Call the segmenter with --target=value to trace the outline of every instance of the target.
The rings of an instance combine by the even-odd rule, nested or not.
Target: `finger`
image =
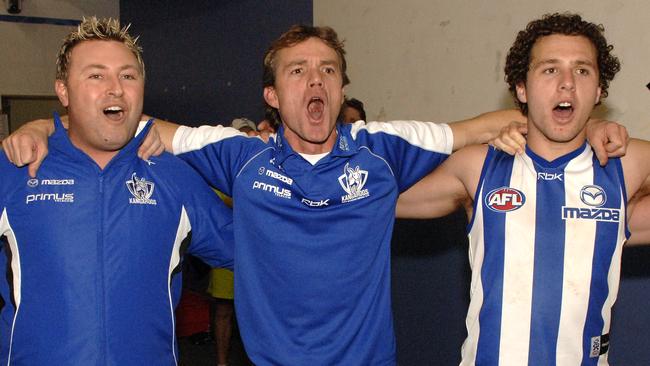
[[[156,148],[150,145],[146,147],[143,143],[143,145],[141,145],[138,151],[138,156],[143,160],[148,160],[151,156],[153,151],[151,150]]]
[[[142,145],[138,151],[138,155],[141,159],[146,160],[153,156],[158,156],[164,152],[164,146],[160,140],[156,140],[147,146]]]
[[[28,172],[30,177],[32,178],[36,178],[37,172],[40,166],[42,161],[38,160],[36,160],[28,165]]]
[[[15,164],[15,161],[14,161],[12,149],[10,147],[10,138],[7,138],[2,141],[2,147],[7,158],[10,162]]]
[[[510,130],[508,134],[502,135],[495,139],[495,144],[499,149],[509,153],[509,154],[522,153],[525,146],[525,139],[518,133]]]
[[[620,157],[625,155],[627,147],[627,145],[621,145],[609,143],[605,145],[605,150],[606,150],[609,157]]]
[[[515,155],[518,151],[514,148],[512,148],[512,145],[503,142],[503,140],[501,136],[490,141],[489,144],[493,146],[498,150],[504,151],[510,155]]]
[[[526,138],[518,130],[518,133],[511,134],[510,136],[513,141],[512,143],[517,145],[517,149],[519,153],[523,153],[525,149],[526,143]]]
[[[151,154],[154,156],[158,156],[162,154],[165,150],[165,149],[163,144],[159,144],[161,145]]]
[[[15,164],[18,166],[23,166],[34,161],[36,156],[36,145],[29,139],[22,138],[16,137],[16,143],[13,145],[15,150]]]
[[[594,144],[592,147],[601,166],[605,166],[608,160],[608,155],[604,145],[602,144]]]

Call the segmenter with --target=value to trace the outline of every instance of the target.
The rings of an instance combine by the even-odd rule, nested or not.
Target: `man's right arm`
[[[471,215],[473,197],[477,186],[486,152],[488,148],[483,145],[475,145],[460,150],[449,157],[442,165],[399,196],[396,212],[396,218],[412,218],[421,219],[441,217],[453,212],[460,207],[464,207],[469,215]]]

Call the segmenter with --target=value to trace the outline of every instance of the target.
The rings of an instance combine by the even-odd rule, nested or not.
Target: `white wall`
[[[0,20],[0,95],[55,95],[53,89],[56,67],[55,63],[58,50],[64,36],[70,32],[73,28],[66,26],[5,22]],[[119,18],[119,1],[61,0],[23,0],[23,11],[17,15],[24,16],[79,20],[83,15],[96,15],[100,17],[110,17]],[[7,14],[5,0],[0,2],[0,14]]]
[[[610,86],[610,96],[599,109],[599,114],[625,123],[633,136],[650,139],[650,93],[645,86],[650,80],[650,0],[547,0],[543,2],[528,0],[397,0],[314,0],[314,24],[332,26],[346,42],[351,85],[347,87],[346,94],[361,99],[367,105],[368,119],[412,119],[447,121],[464,118],[484,111],[513,106],[504,80],[503,71],[505,57],[516,35],[529,21],[549,12],[570,11],[579,13],[589,21],[604,24],[608,41],[615,46],[614,53],[621,59],[622,69]]]

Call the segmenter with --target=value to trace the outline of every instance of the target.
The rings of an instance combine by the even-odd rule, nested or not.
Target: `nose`
[[[121,83],[121,79],[118,77],[111,77],[106,81],[108,82],[107,89],[107,94],[115,97],[119,97],[122,96],[123,92],[122,84]]]
[[[322,87],[323,84],[321,75],[319,71],[317,70],[311,70],[309,76],[309,86],[312,87]]]
[[[565,91],[574,91],[575,89],[575,81],[573,71],[563,71],[562,74],[559,89]]]

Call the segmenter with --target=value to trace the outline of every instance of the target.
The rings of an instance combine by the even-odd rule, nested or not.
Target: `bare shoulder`
[[[621,158],[621,160],[625,177],[626,188],[629,196],[634,195],[647,180],[650,175],[650,142],[645,140],[637,139],[630,139],[627,149],[626,155]]]
[[[448,164],[459,167],[464,169],[478,167],[480,172],[482,165],[489,148],[488,145],[480,145],[471,145],[463,148],[453,153],[449,158],[447,162]]]
[[[450,169],[453,173],[451,173],[460,180],[465,187],[470,197],[472,197],[476,189],[487,153],[489,148],[487,145],[470,145],[459,150],[451,155],[447,161],[443,165],[446,169]]]

